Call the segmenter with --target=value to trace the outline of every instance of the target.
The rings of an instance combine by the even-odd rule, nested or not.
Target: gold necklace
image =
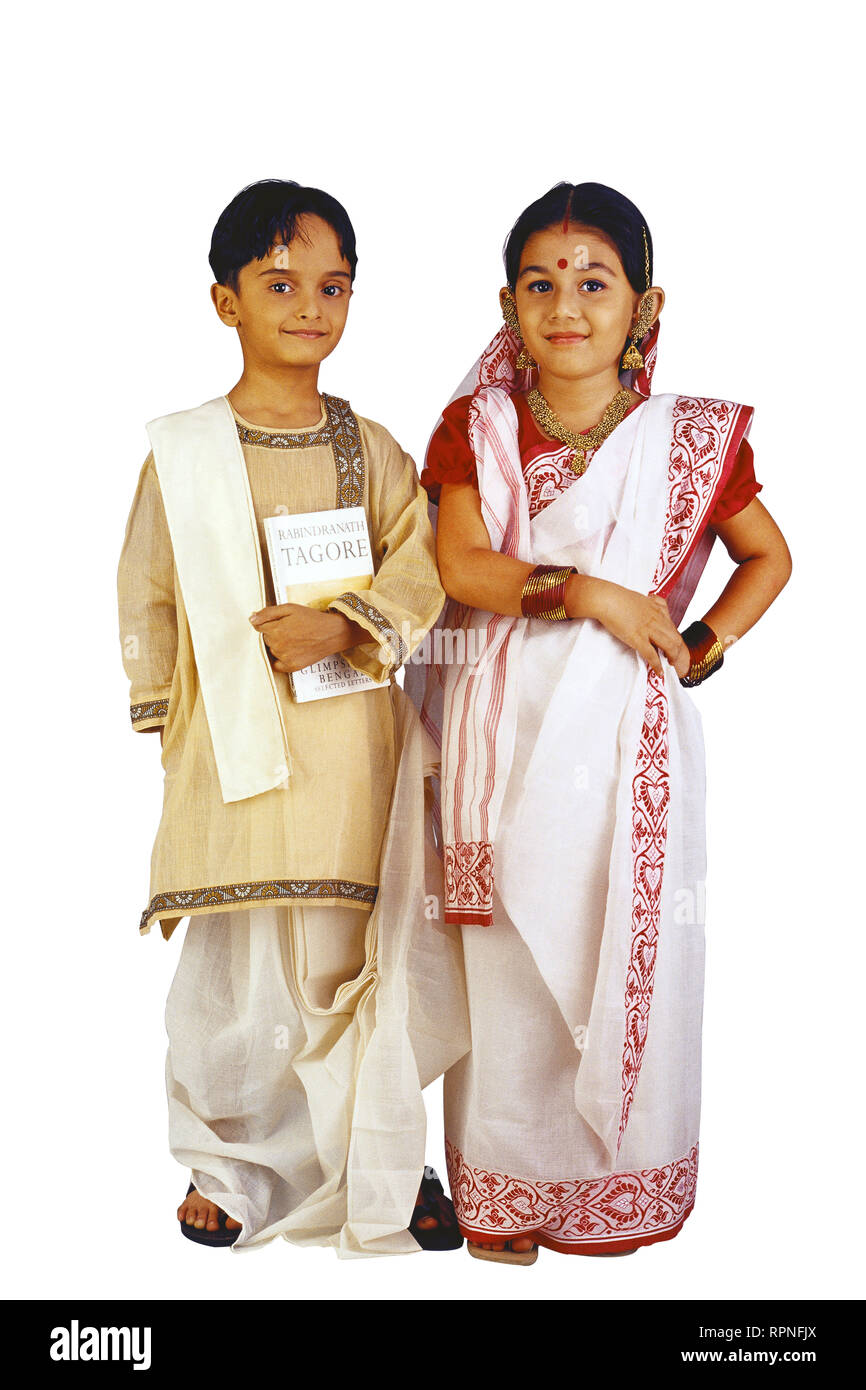
[[[570,466],[578,477],[587,469],[586,453],[600,445],[623,419],[632,402],[628,391],[622,388],[608,405],[599,423],[588,431],[578,434],[567,428],[558,418],[541,392],[536,388],[527,393],[526,398],[533,416],[543,431],[571,448]]]

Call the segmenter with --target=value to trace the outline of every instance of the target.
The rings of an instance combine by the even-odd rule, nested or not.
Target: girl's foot
[[[529,1251],[534,1247],[535,1243],[528,1237],[524,1238],[515,1238],[506,1242],[492,1244],[484,1243],[479,1246],[481,1249],[494,1252],[499,1252],[509,1249],[517,1253],[524,1253]]]
[[[220,1230],[219,1216],[222,1210],[212,1202],[203,1198],[194,1187],[187,1195],[177,1210],[178,1220],[199,1230],[214,1232]],[[240,1230],[242,1224],[223,1213],[225,1230]]]
[[[467,1248],[470,1255],[478,1259],[526,1266],[534,1263],[538,1256],[538,1245],[529,1237],[517,1237],[504,1242],[486,1243],[478,1243],[467,1241]]]

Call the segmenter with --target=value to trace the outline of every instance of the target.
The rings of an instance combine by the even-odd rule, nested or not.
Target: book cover
[[[323,610],[342,593],[363,591],[371,586],[374,569],[365,511],[362,506],[264,518],[264,524],[276,603],[297,603]],[[301,702],[380,688],[387,685],[353,669],[341,655],[337,654],[291,674],[290,680],[294,699]]]

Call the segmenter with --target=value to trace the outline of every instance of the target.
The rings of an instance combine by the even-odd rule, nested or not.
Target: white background
[[[175,4],[42,6],[15,20],[4,74],[5,190],[4,620],[4,1120],[2,1207],[7,1293],[20,1297],[533,1299],[853,1297],[862,1293],[862,546],[863,215],[853,181],[860,161],[854,6],[618,4],[269,5]],[[147,448],[144,421],[226,392],[240,375],[240,348],[210,307],[207,251],[215,218],[240,187],[261,177],[288,177],[329,189],[345,203],[358,231],[359,271],[346,336],[321,378],[420,457],[439,409],[497,326],[502,243],[518,211],[558,180],[599,180],[623,190],[645,212],[656,243],[656,280],[667,292],[654,389],[731,398],[756,406],[752,438],[763,500],[788,536],[795,575],[775,606],[699,693],[708,753],[709,885],[704,1102],[697,1207],[680,1236],[621,1262],[542,1254],[531,1271],[481,1264],[462,1253],[348,1262],[279,1241],[245,1255],[203,1250],[182,1239],[173,1214],[188,1181],[167,1151],[162,1010],[182,939],[137,935],[162,793],[158,738],[131,734],[116,624],[115,572],[129,505]],[[715,555],[691,615],[703,612],[729,572],[724,553]],[[429,1159],[444,1173],[438,1087],[431,1090]]]

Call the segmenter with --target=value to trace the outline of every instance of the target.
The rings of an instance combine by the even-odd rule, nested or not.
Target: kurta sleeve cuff
[[[167,718],[169,699],[167,697],[136,703],[130,705],[130,717],[132,725],[134,731],[145,731],[150,729],[164,726]]]
[[[381,611],[361,595],[353,592],[347,592],[328,604],[330,610],[338,612],[367,630],[371,635],[371,643],[362,643],[341,653],[342,658],[354,669],[378,681],[388,680],[409,656],[409,648],[405,639]]]

